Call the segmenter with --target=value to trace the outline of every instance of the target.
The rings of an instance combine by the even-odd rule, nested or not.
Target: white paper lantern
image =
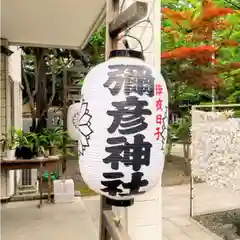
[[[90,125],[91,123],[91,116],[88,112],[87,105],[87,103],[83,102],[83,98],[80,103],[76,103],[71,105],[68,109],[67,118],[67,123],[68,133],[69,137],[70,137],[75,140],[78,140],[79,146],[79,155],[83,155],[85,148],[89,146],[89,141],[91,133],[92,135],[92,130]]]
[[[85,113],[89,122],[85,125],[88,131],[87,139],[88,145],[84,147],[80,161],[80,166],[82,177],[91,189],[114,200],[126,200],[133,199],[135,195],[144,193],[150,190],[159,182],[163,169],[165,156],[164,152],[167,136],[168,114],[168,95],[166,85],[163,77],[150,66],[143,61],[143,55],[138,51],[116,50],[111,52],[109,60],[93,68],[87,75],[84,82],[82,90],[82,105],[85,105]],[[78,114],[81,119],[86,117],[84,115]],[[81,142],[85,137],[81,134]]]
[[[68,133],[69,137],[70,137],[75,140],[79,140],[80,136],[80,130],[79,126],[80,126],[79,122],[80,116],[79,118],[80,113],[81,103],[76,103],[71,105],[70,105],[68,109],[67,116],[67,125]]]

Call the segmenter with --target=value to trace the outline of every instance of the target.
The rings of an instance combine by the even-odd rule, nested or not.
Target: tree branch
[[[224,45],[224,43],[222,42],[216,51],[216,54],[215,57]],[[227,38],[230,38],[231,34],[232,35],[234,27],[233,29],[233,25],[230,30]],[[224,39],[224,38],[223,37],[223,39]]]
[[[52,94],[47,105],[46,110],[45,108],[43,112],[42,112],[41,116],[44,116],[45,112],[50,108],[55,97],[56,91],[56,72],[57,74],[56,67],[56,52],[54,52],[53,59],[52,58],[52,63],[49,64],[51,68],[52,76]],[[50,60],[49,61],[50,63]]]
[[[37,66],[37,63],[41,62],[41,58],[42,59],[44,55],[44,51],[41,51],[40,54],[40,61],[37,61],[38,56],[39,58],[38,52],[35,53],[35,63],[34,61],[35,69],[35,86],[34,90],[32,94],[33,97],[35,97],[35,95],[36,95],[38,91],[39,81],[39,77],[40,65],[42,64],[38,64]]]
[[[35,109],[34,98],[31,92],[30,86],[28,81],[26,73],[23,67],[23,64],[21,64],[23,76],[26,87],[26,89],[29,99],[30,107],[32,114],[35,114]]]
[[[48,107],[49,108],[51,106],[55,96],[56,92],[56,55],[54,54],[52,65],[51,69],[52,67],[52,94],[49,100]]]
[[[231,5],[240,10],[240,6],[239,6],[232,2],[228,0],[224,0],[225,2]]]

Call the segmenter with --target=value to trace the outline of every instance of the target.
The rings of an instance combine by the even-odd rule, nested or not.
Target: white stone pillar
[[[145,239],[154,240],[162,240],[162,203],[161,182],[161,178],[159,184],[150,192],[145,195],[136,198],[134,205],[126,209],[114,207],[113,210],[115,214],[121,217],[122,224],[127,228],[128,232],[133,240],[147,240]],[[148,23],[145,22],[138,25],[132,29],[129,33],[129,35],[136,37],[140,40],[142,44],[144,49],[150,47],[144,51],[144,55],[147,63],[153,66],[160,72],[160,37],[161,25],[160,18],[161,4],[159,0],[145,0],[148,4],[148,14],[149,18],[152,23],[152,26]],[[131,48],[138,46],[136,50],[140,50],[139,43],[138,45],[135,39],[127,38]],[[123,10],[132,4],[135,0],[126,0],[124,5]]]
[[[7,103],[7,87],[8,69],[8,58],[7,53],[5,53],[1,51],[0,55],[1,55],[0,73],[1,71],[0,79],[0,133],[7,133],[7,107],[6,109]],[[8,42],[6,39],[2,39],[1,37],[1,47],[6,47],[4,48],[8,49]]]
[[[16,46],[10,46],[10,50],[14,53],[10,56],[8,60],[9,68],[9,77],[10,75],[12,82],[13,80],[13,100],[12,105],[14,113],[13,115],[14,119],[12,119],[12,124],[14,124],[15,128],[20,129],[22,128],[22,87],[21,83],[22,79],[21,66],[21,49]]]
[[[12,126],[13,124],[16,129],[22,129],[22,86],[21,81],[22,83],[21,62],[21,50],[19,47],[15,46],[10,46],[9,49],[13,52],[9,58],[8,59],[8,65],[9,69],[8,70],[10,78],[11,76],[13,91],[13,98],[11,104],[12,109],[13,113]],[[17,191],[18,185],[20,181],[21,173],[22,170],[16,170],[14,175],[13,171],[10,171],[10,177],[11,181],[9,188],[9,194],[12,195]],[[34,172],[37,179],[37,170],[32,169],[32,172]]]
[[[2,53],[1,51],[1,63],[0,70],[1,74],[0,81],[0,134],[8,134],[8,132],[11,126],[12,121],[11,120],[11,87],[9,79],[8,59],[9,57],[7,53],[3,51]],[[1,170],[1,197],[2,199],[7,198],[12,194],[14,187],[14,177],[13,179],[14,172],[13,170],[9,171],[3,170]],[[9,47],[8,44],[8,40],[6,39],[1,38],[1,47],[4,47],[6,51],[7,51]]]

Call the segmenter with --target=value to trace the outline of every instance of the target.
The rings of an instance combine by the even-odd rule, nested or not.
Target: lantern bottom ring
[[[133,205],[134,203],[134,199],[122,200],[118,200],[107,198],[106,197],[106,202],[108,205],[120,207],[128,207]]]

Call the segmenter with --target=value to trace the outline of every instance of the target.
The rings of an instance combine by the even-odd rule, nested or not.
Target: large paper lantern
[[[85,123],[83,131],[80,138],[82,142],[86,143],[82,149],[80,160],[80,169],[83,178],[90,188],[99,193],[108,197],[113,205],[119,205],[131,202],[135,195],[143,194],[151,189],[159,182],[163,169],[165,156],[164,151],[167,136],[168,114],[168,95],[166,85],[163,77],[150,66],[144,62],[144,58],[142,53],[136,51],[122,50],[111,51],[109,60],[94,67],[87,75],[84,81],[82,92],[81,112],[79,122],[80,124],[83,118],[89,122],[83,121]],[[81,114],[85,112],[86,116]]]

